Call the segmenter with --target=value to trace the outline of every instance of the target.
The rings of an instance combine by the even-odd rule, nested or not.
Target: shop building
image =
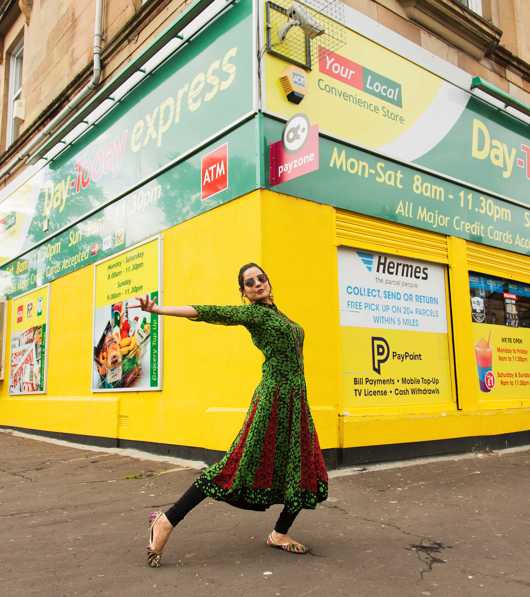
[[[162,304],[239,303],[236,275],[241,263],[260,262],[272,278],[276,302],[306,329],[305,362],[309,401],[330,466],[530,443],[530,60],[524,23],[530,24],[530,10],[517,0],[449,0],[253,1],[197,0],[189,2],[74,2],[58,17],[63,3],[5,2],[0,24],[4,38],[4,152],[0,158],[0,291],[3,295],[0,397],[0,425],[93,443],[128,446],[212,461],[229,445],[240,426],[260,372],[261,360],[244,329],[202,325],[143,313],[135,307],[135,295],[149,293]],[[38,54],[50,56],[48,68],[35,66]],[[51,38],[51,22],[62,31]]]

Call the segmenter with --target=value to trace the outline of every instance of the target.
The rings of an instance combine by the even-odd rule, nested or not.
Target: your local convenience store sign
[[[270,54],[265,55],[265,112],[288,119],[302,110],[313,123],[318,123],[321,132],[342,141],[368,148],[405,162],[413,162],[440,173],[477,186],[494,195],[498,193],[530,207],[530,126],[483,101],[417,65],[345,27],[341,27],[342,47],[333,50],[321,48],[310,72],[305,73],[305,97],[300,105],[287,101],[280,79],[286,70],[287,62]],[[318,19],[326,29],[329,19],[318,13]],[[329,22],[330,31],[341,26],[335,22]],[[282,44],[276,44],[274,52],[282,53]],[[318,44],[318,38],[311,43]]]
[[[51,165],[40,171],[0,204],[0,264],[27,250],[107,203],[162,167],[203,142],[252,110],[253,104],[251,67],[252,63],[252,2],[242,2],[237,4],[140,85],[97,126]]]

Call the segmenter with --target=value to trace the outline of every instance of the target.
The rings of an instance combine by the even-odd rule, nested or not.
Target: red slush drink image
[[[489,392],[495,387],[495,379],[492,367],[492,348],[488,339],[481,338],[475,345],[475,356],[477,365],[480,388],[481,392]]]

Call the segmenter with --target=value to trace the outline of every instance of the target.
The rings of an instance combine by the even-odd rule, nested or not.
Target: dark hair
[[[255,266],[259,270],[269,278],[267,274],[261,266],[253,262],[251,262],[246,264],[241,267],[238,276],[239,291],[243,294],[244,289],[244,285],[243,278],[245,271]],[[270,279],[269,284],[272,292],[272,285],[270,285]]]

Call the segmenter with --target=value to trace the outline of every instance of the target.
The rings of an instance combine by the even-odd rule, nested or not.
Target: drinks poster
[[[496,398],[505,399],[528,399],[530,395],[530,286],[515,281],[476,274],[470,274],[470,287],[472,314],[473,342],[477,380],[477,392],[481,400]]]
[[[95,266],[95,307],[93,325],[93,347],[92,390],[96,392],[101,391],[138,391],[157,390],[161,388],[159,319],[157,314],[142,312],[135,297],[149,295],[152,300],[158,301],[160,289],[160,239],[156,238],[111,258],[101,262]]]
[[[46,393],[46,372],[47,364],[48,330],[49,286],[46,286],[20,296],[13,301],[13,315],[10,345],[9,382],[9,394],[16,395]]]

